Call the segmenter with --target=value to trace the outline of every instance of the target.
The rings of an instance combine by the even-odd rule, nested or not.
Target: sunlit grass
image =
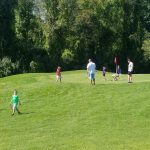
[[[127,84],[127,75],[121,75],[120,79],[116,82],[112,81],[111,73],[107,73],[107,82],[103,78],[100,71],[96,73],[96,86],[91,86],[87,77],[86,71],[74,71],[70,72],[62,72],[62,83],[55,83],[55,74],[25,74],[12,76],[0,79],[0,150],[78,150],[150,150],[150,112],[149,114],[150,106],[150,75],[134,75],[134,84]],[[19,115],[11,116],[11,112],[9,105],[12,93],[14,89],[18,89],[18,94],[21,100],[22,104],[20,108],[23,114]]]

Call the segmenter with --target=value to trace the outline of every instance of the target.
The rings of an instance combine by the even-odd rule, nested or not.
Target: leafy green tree
[[[18,2],[18,6],[16,10],[16,34],[19,41],[20,50],[21,58],[22,65],[25,70],[30,70],[29,65],[33,58],[31,54],[33,49],[40,48],[41,48],[42,51],[45,43],[45,37],[43,33],[42,22],[41,24],[42,20],[37,14],[37,11],[36,6],[33,0],[19,0]]]
[[[15,43],[16,39],[15,34],[15,16],[14,11],[16,4],[16,0],[1,0],[0,3],[0,58],[5,57],[3,56],[8,56],[13,57],[15,55],[16,51]]]
[[[107,0],[103,1],[97,0],[24,0],[0,0],[0,58],[7,56],[9,56],[13,64],[18,59],[22,72],[31,71],[31,65],[35,72],[54,70],[56,66],[60,65],[67,69],[77,68],[75,69],[85,68],[88,58],[92,58],[97,64],[97,68],[102,68],[103,64],[110,70],[114,71],[114,65],[113,61],[115,56],[118,56],[122,71],[127,71],[127,57],[130,57],[133,61],[135,65],[135,72],[141,72],[148,71],[149,65],[149,55],[148,51],[150,26],[150,20],[149,22],[150,15],[149,10],[150,12],[149,2],[146,0]],[[38,67],[36,68],[35,62]]]

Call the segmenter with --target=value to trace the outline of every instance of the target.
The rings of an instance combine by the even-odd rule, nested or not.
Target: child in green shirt
[[[17,94],[17,91],[15,89],[14,92],[12,96],[11,102],[12,110],[13,111],[12,114],[13,116],[15,112],[17,109],[18,114],[20,114],[20,112],[18,108],[18,104],[22,105],[21,104],[19,98]]]

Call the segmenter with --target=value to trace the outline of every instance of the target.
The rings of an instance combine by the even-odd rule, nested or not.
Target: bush
[[[73,62],[74,58],[74,54],[70,51],[72,50],[67,49],[66,48],[62,54],[62,59],[65,64],[71,64],[69,63]]]
[[[7,57],[4,57],[2,60],[3,71],[3,75],[6,76],[11,75],[13,69],[11,59]]]
[[[32,62],[31,60],[30,65],[31,72],[35,72],[34,73],[39,71],[39,66],[37,62],[33,61]]]
[[[3,68],[1,60],[0,61],[0,78],[3,77]]]
[[[27,60],[25,65],[24,61],[23,63],[22,61],[22,66],[23,66],[27,65],[26,66],[24,70],[26,70],[26,72],[46,72],[50,70],[51,61],[48,55],[46,50],[41,48],[35,48],[31,49],[27,56],[24,58]]]
[[[4,57],[4,59],[3,57],[1,61],[0,59],[0,77],[8,76],[16,73],[19,71],[19,62],[13,63],[10,58],[6,57]]]

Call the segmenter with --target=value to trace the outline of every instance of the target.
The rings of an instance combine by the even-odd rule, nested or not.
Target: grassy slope
[[[59,150],[150,150],[150,111],[150,75],[134,75],[135,82],[132,84],[127,84],[126,81],[127,76],[123,74],[119,82],[115,82],[111,81],[111,75],[107,75],[108,79],[106,82],[102,79],[101,74],[97,72],[97,86],[92,86],[90,85],[85,72],[81,71],[76,71],[72,72],[63,72],[63,84],[55,83],[55,74],[27,74],[12,76],[0,79],[0,150]],[[14,88],[18,89],[22,104],[21,109],[23,114],[18,117],[17,113],[14,117],[10,116],[11,112],[9,106],[10,97]]]

